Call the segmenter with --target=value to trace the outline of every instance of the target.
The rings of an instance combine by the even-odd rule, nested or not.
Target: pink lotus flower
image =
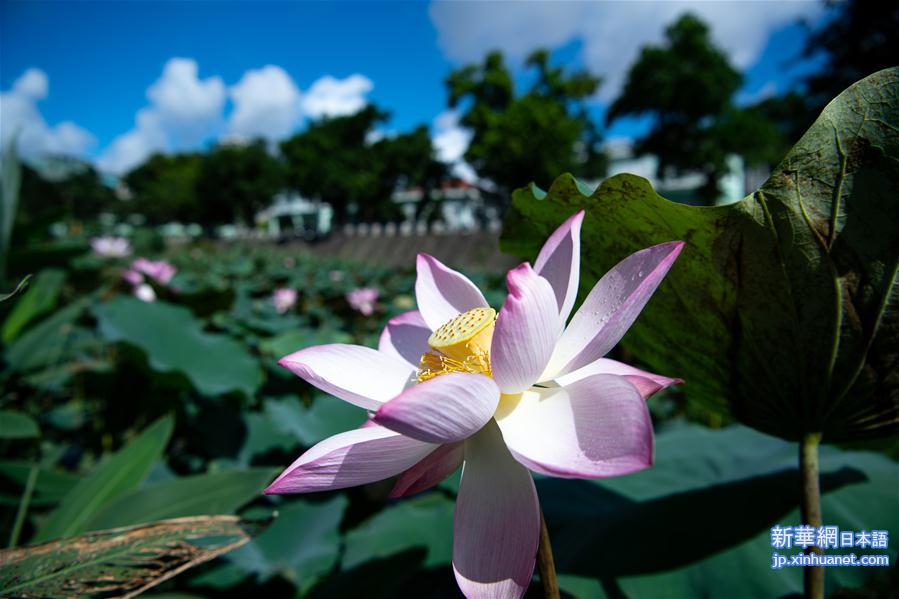
[[[296,304],[298,295],[296,290],[288,288],[279,288],[274,291],[272,298],[272,301],[278,313],[283,314],[292,308]]]
[[[115,258],[127,256],[131,254],[131,245],[127,238],[122,237],[104,236],[90,239],[90,244],[93,252],[99,256]]]
[[[366,316],[371,316],[375,310],[379,296],[379,291],[374,288],[367,287],[363,288],[356,288],[347,293],[345,297],[350,306],[355,310]]]
[[[133,261],[130,266],[130,269],[141,273],[155,280],[161,284],[167,285],[177,272],[176,267],[165,261],[152,261],[141,257]]]
[[[122,275],[123,280],[124,280],[133,286],[141,285],[144,281],[144,277],[141,273],[134,270],[128,269],[123,272]]]
[[[279,363],[318,388],[374,413],[364,427],[327,438],[303,454],[266,489],[266,493],[297,493],[345,488],[399,475],[391,496],[410,495],[431,487],[464,464],[455,513],[453,565],[458,585],[467,597],[521,597],[532,579],[540,528],[540,508],[530,470],[550,476],[592,478],[621,475],[648,467],[652,463],[653,435],[645,398],[678,380],[643,371],[603,357],[630,327],[681,251],[684,242],[671,242],[644,249],[623,260],[599,281],[568,324],[579,283],[580,232],[583,211],[570,217],[546,242],[533,267],[526,262],[508,273],[509,294],[497,318],[474,283],[429,255],[418,255],[416,293],[419,309],[391,319],[380,337],[379,349],[338,344],[309,347],[285,357]]]

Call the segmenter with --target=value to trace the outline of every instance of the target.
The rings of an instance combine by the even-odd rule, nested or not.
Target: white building
[[[658,177],[659,158],[653,155],[634,156],[632,143],[625,140],[618,140],[607,143],[605,148],[610,158],[607,177],[623,173],[634,174],[648,179],[657,193],[669,199],[688,202],[696,198],[694,192],[705,182],[704,176],[700,173],[692,173],[687,175]],[[743,198],[746,194],[746,173],[743,158],[737,155],[729,155],[726,160],[730,172],[717,181],[721,195],[716,201],[717,205],[733,203]]]

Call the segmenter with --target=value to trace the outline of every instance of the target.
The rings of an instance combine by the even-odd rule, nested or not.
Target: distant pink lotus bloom
[[[133,261],[129,267],[133,270],[139,272],[164,285],[167,285],[177,272],[176,267],[165,261],[152,261],[141,257]]]
[[[283,314],[290,310],[296,304],[298,295],[296,290],[288,288],[277,288],[272,295],[272,301],[278,313]]]
[[[93,252],[99,256],[112,258],[123,257],[130,255],[132,250],[129,240],[123,237],[103,236],[90,239],[90,244]]]
[[[379,296],[379,291],[374,288],[367,287],[363,288],[356,288],[346,294],[346,299],[350,306],[355,310],[366,316],[371,316],[375,310]]]
[[[129,269],[122,272],[122,278],[133,286],[141,285],[144,281],[144,277],[141,273],[134,270]]]
[[[577,212],[547,239],[533,267],[527,262],[507,273],[509,293],[497,317],[472,281],[426,254],[418,255],[416,293],[419,309],[391,319],[382,333],[378,349],[340,344],[310,347],[286,356],[279,363],[316,387],[375,414],[365,426],[327,438],[303,454],[266,489],[266,493],[298,493],[346,488],[399,475],[391,496],[412,495],[435,485],[464,463],[455,512],[453,566],[458,586],[467,597],[521,598],[532,578],[540,531],[540,507],[530,471],[565,478],[598,478],[625,474],[650,466],[653,458],[653,432],[645,400],[656,391],[681,381],[643,371],[604,357],[631,326],[680,253],[684,242],[669,242],[642,250],[622,260],[595,285],[569,323],[579,284],[580,232],[584,212]]]

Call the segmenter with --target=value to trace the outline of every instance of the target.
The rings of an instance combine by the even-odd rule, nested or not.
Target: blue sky
[[[715,39],[747,76],[739,97],[745,100],[786,89],[808,63],[786,63],[799,54],[806,35],[797,19],[818,20],[824,12],[819,2],[438,2],[77,2],[2,1],[0,16],[0,88],[3,92],[1,125],[5,141],[13,128],[26,130],[19,142],[25,152],[68,151],[86,156],[108,170],[122,170],[150,152],[200,147],[223,137],[263,135],[277,141],[319,115],[352,112],[368,99],[393,112],[385,132],[407,130],[421,123],[431,125],[441,156],[456,161],[468,140],[447,109],[443,79],[453,67],[481,58],[489,48],[501,48],[517,69],[528,50],[541,44],[556,49],[555,60],[601,73],[607,80],[592,106],[598,117],[614,95],[641,44],[660,41],[664,26],[687,8],[709,21]],[[607,133],[614,138],[638,135],[646,123],[622,120]]]

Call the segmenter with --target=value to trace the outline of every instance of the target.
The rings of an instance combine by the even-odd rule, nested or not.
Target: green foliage
[[[101,595],[134,596],[176,575],[181,571],[210,560],[246,543],[251,537],[264,529],[264,524],[242,520],[233,516],[199,516],[93,533],[26,548],[0,551],[0,561],[4,566],[0,573],[0,593],[4,596],[32,597],[93,596]]]
[[[258,140],[247,144],[223,144],[202,156],[196,180],[196,197],[198,204],[197,221],[204,223],[229,223],[239,220],[252,226],[256,213],[270,204],[273,196],[284,187],[283,165],[269,153],[263,140]]]
[[[61,537],[69,537],[87,531],[90,520],[111,502],[138,487],[148,474],[153,465],[161,458],[172,432],[174,424],[172,417],[163,417],[150,426],[126,446],[103,462],[89,475],[81,480],[71,491],[38,530],[32,541],[38,542]]]
[[[67,496],[79,481],[79,476],[57,469],[40,466],[34,488],[34,494],[31,499],[31,506],[54,506]],[[0,460],[0,480],[8,480],[14,482],[16,494],[8,493],[0,493],[0,505],[14,506],[19,504],[21,491],[18,487],[24,488],[32,467],[30,462],[19,460]]]
[[[489,53],[482,65],[469,65],[453,71],[446,79],[450,108],[462,108],[461,124],[471,129],[473,136],[464,157],[481,176],[489,178],[505,190],[511,189],[525,181],[548,182],[559,172],[571,170],[588,177],[604,175],[604,163],[598,156],[600,139],[598,131],[588,117],[584,102],[598,89],[600,79],[586,72],[566,73],[562,68],[551,66],[547,50],[537,50],[528,58],[527,65],[536,71],[536,81],[527,92],[516,95],[512,78],[500,52]]]
[[[4,302],[9,300],[21,293],[23,293],[27,288],[32,276],[29,274],[22,278],[16,286],[11,292],[7,293],[0,293],[0,302]]]
[[[825,442],[888,435],[899,428],[896,270],[899,259],[899,218],[896,126],[899,121],[899,70],[891,68],[857,83],[832,102],[760,190],[735,205],[711,209],[672,204],[657,195],[643,178],[627,175],[610,178],[588,198],[571,177],[560,177],[547,193],[525,189],[517,191],[503,242],[507,250],[532,258],[547,234],[576,209],[587,209],[583,230],[582,288],[588,289],[619,260],[638,249],[678,238],[688,242],[678,261],[622,344],[657,371],[686,379],[685,394],[698,407],[722,411],[759,430],[794,441],[805,433],[822,432]]]
[[[205,207],[201,205],[197,192],[197,182],[204,157],[196,152],[183,154],[154,154],[146,161],[126,174],[124,181],[134,196],[131,201],[121,206],[122,210],[141,213],[151,223],[161,224],[173,221],[197,222],[202,217]]]
[[[40,430],[38,424],[29,416],[19,412],[7,410],[0,410],[0,439],[23,439],[32,438],[40,436]]]
[[[637,143],[637,153],[654,154],[659,158],[658,172],[661,177],[670,169],[678,173],[700,171],[706,179],[701,191],[702,198],[709,203],[718,196],[717,180],[726,170],[726,152],[733,150],[724,145],[728,138],[714,128],[714,123],[728,111],[735,112],[729,103],[742,82],[742,76],[730,64],[724,52],[712,43],[708,27],[694,15],[687,13],[667,27],[664,46],[644,46],[636,63],[631,67],[621,94],[611,106],[607,115],[608,122],[626,115],[651,115],[655,121],[649,133]]]
[[[114,210],[119,203],[115,198],[113,190],[106,186],[97,170],[87,163],[76,163],[67,169],[66,174],[59,176],[44,174],[27,165],[22,166],[20,197],[21,209],[15,216],[15,236],[18,243],[33,239],[39,239],[45,237],[47,227],[54,222],[89,219],[94,219],[102,212]]]
[[[415,548],[424,548],[426,552],[424,567],[448,565],[451,561],[451,545],[446,541],[452,537],[454,513],[454,502],[439,494],[428,494],[421,497],[405,500],[377,514],[347,534],[342,566],[346,569],[351,569],[373,560],[386,557]]]
[[[291,581],[298,589],[304,590],[331,571],[338,561],[341,539],[338,529],[348,502],[345,497],[339,496],[324,502],[314,503],[303,501],[293,501],[279,507],[277,519],[267,530],[245,546],[229,554],[226,559],[244,571],[255,575],[262,581],[280,575]]]
[[[131,297],[118,297],[104,304],[96,305],[92,310],[98,321],[100,333],[109,341],[124,341],[136,346],[146,353],[151,367],[161,372],[176,371],[183,373],[201,393],[212,396],[234,391],[252,395],[262,382],[262,375],[256,362],[239,343],[224,336],[206,333],[202,330],[202,326],[187,309],[162,302],[146,303]]]
[[[48,269],[39,273],[33,280],[30,287],[16,303],[0,329],[0,338],[5,343],[9,343],[25,327],[35,318],[41,316],[55,307],[66,276],[64,271],[57,269]]]
[[[897,65],[896,49],[899,45],[899,7],[890,3],[872,3],[855,0],[842,1],[826,0],[826,4],[836,10],[821,28],[811,34],[806,43],[804,52],[805,58],[824,56],[822,68],[809,74],[804,83],[811,100],[809,110],[818,111],[832,98],[851,84],[875,72]]]
[[[542,479],[537,484],[564,590],[581,589],[580,597],[780,597],[802,592],[802,568],[770,569],[772,551],[770,529],[773,525],[797,526],[802,520],[793,496],[799,484],[795,445],[737,426],[715,431],[693,425],[676,426],[657,435],[656,460],[652,468],[628,476],[594,481]],[[895,509],[895,490],[899,484],[899,465],[884,456],[824,447],[820,458],[822,503],[826,523],[847,530],[887,529],[891,539],[899,532],[899,513]],[[826,568],[827,589],[861,585],[870,574],[863,568]],[[650,539],[662,539],[669,550],[646,551]],[[880,553],[884,550],[856,549],[856,553]],[[565,575],[577,577],[566,582]]]
[[[326,117],[311,123],[307,129],[282,142],[279,147],[286,163],[288,185],[307,197],[323,200],[333,207],[336,222],[345,222],[350,215],[365,220],[392,220],[396,218],[395,209],[389,198],[399,183],[430,188],[445,176],[445,167],[436,160],[426,128],[420,127],[408,133],[369,142],[377,127],[390,115],[371,104],[356,113],[348,116]]]
[[[230,514],[260,495],[261,490],[274,479],[277,472],[271,468],[252,468],[244,470],[231,470],[174,478],[146,485],[129,493],[120,495],[92,517],[86,526],[86,530],[96,530],[136,524],[149,521],[208,514]]]
[[[3,148],[2,165],[2,180],[0,180],[0,284],[5,283],[6,277],[7,258],[9,254],[13,230],[13,224],[16,218],[19,201],[21,176],[21,167],[15,143],[11,143],[8,148]]]

